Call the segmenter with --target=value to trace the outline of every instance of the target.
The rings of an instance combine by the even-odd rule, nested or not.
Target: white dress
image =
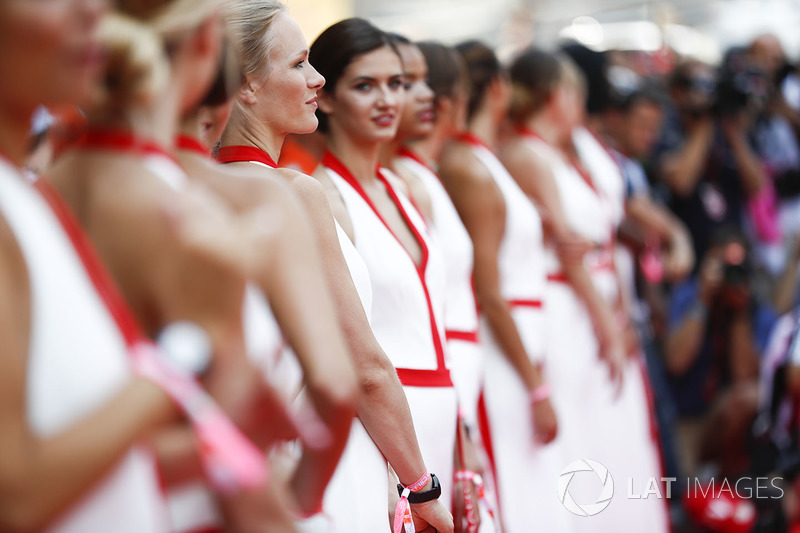
[[[325,493],[323,504],[323,517],[314,517],[297,525],[301,533],[325,533],[378,532],[386,530],[389,512],[387,495],[388,479],[387,462],[360,421],[354,419],[347,445]],[[335,222],[340,245],[366,314],[370,318],[372,303],[372,288],[368,269],[344,230]]]
[[[629,360],[624,373],[624,387],[617,398],[609,378],[608,367],[600,358],[599,346],[588,310],[565,279],[554,250],[548,247],[547,321],[549,330],[547,355],[555,409],[559,415],[559,438],[565,450],[566,464],[581,459],[591,459],[605,466],[616,483],[614,496],[606,509],[592,517],[570,516],[570,531],[615,532],[664,531],[667,526],[665,501],[654,498],[639,500],[626,498],[628,479],[642,492],[650,477],[659,479],[661,475],[660,461],[651,430],[647,396],[640,361]],[[529,147],[550,162],[567,222],[573,231],[595,243],[596,247],[585,256],[584,263],[597,291],[613,307],[619,299],[618,282],[614,264],[614,235],[624,213],[622,177],[612,158],[590,133],[580,128],[573,137],[583,166],[589,174],[583,175],[559,153],[539,139],[529,138]],[[580,505],[596,503],[601,487],[592,471],[577,474],[568,488],[571,496]]]
[[[28,268],[31,302],[31,325],[26,384],[27,419],[34,433],[41,438],[52,437],[84,419],[114,397],[131,379],[126,341],[96,289],[74,246],[53,211],[36,191],[24,181],[19,171],[0,159],[0,212],[9,225],[20,247]],[[168,522],[154,457],[144,446],[132,446],[102,479],[55,520],[45,531],[54,533],[108,531],[138,533],[168,531]]]
[[[443,492],[440,501],[449,507],[451,501],[453,462],[457,413],[456,396],[445,361],[442,321],[445,295],[444,264],[440,251],[433,245],[423,221],[408,199],[397,193],[381,171],[378,176],[422,248],[422,264],[418,267],[400,242],[385,223],[355,178],[328,153],[322,163],[343,199],[353,224],[355,246],[368,268],[373,292],[372,327],[377,340],[394,365],[403,384],[426,468],[441,479]]]
[[[484,404],[492,452],[502,525],[506,533],[526,533],[532,531],[564,531],[566,512],[557,499],[556,481],[563,462],[561,447],[557,442],[543,446],[536,441],[533,425],[533,414],[527,389],[499,345],[486,319],[482,317],[482,339],[485,355]],[[505,228],[498,255],[498,264],[501,294],[507,301],[527,354],[533,364],[542,365],[545,381],[549,381],[549,369],[545,357],[545,313],[550,305],[545,299],[546,276],[540,216],[532,203],[492,151],[475,138],[469,136],[464,138],[475,156],[491,175],[502,195],[506,212]]]
[[[380,531],[387,525],[388,503],[386,491],[388,486],[387,462],[360,421],[354,419],[347,444],[323,497],[323,512],[308,519],[298,521],[296,525],[302,533],[339,533]],[[277,355],[269,356],[275,349],[275,330],[278,326],[262,294],[259,292],[248,297],[250,310],[245,312],[245,328],[249,353],[263,354],[258,358],[266,363],[265,375],[269,381],[289,394],[290,398],[298,399],[302,388],[302,372],[291,351],[278,349]],[[346,234],[336,221],[337,236],[346,262],[366,315],[370,317],[372,305],[372,290],[368,269]],[[270,168],[275,168],[265,159],[246,162]],[[300,451],[299,446],[293,446],[286,452],[298,459]]]
[[[445,258],[447,278],[444,324],[447,343],[447,364],[459,398],[459,407],[465,420],[469,427],[477,427],[477,406],[481,387],[483,371],[482,353],[478,340],[479,325],[477,304],[472,281],[473,265],[473,248],[471,239],[458,214],[448,194],[436,173],[410,152],[401,152],[398,161],[421,180],[431,199],[433,212],[431,232],[435,233]]]

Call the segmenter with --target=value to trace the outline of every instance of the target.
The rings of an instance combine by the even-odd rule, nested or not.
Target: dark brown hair
[[[341,76],[347,67],[351,63],[358,57],[383,47],[389,47],[400,57],[394,41],[389,35],[362,18],[349,18],[341,21],[329,27],[315,40],[310,49],[309,62],[326,80],[326,90],[333,92]],[[319,121],[319,131],[328,132],[328,119],[325,113],[318,109],[316,113]]]
[[[424,57],[428,68],[428,84],[433,91],[437,99],[443,97],[452,97],[459,84],[464,84],[465,93],[469,94],[469,84],[466,67],[463,59],[454,48],[432,41],[425,41],[416,43]]]
[[[468,118],[471,119],[480,106],[491,83],[503,74],[502,67],[494,52],[486,45],[478,41],[472,40],[458,44],[455,49],[465,61],[470,87],[470,95],[468,105]]]

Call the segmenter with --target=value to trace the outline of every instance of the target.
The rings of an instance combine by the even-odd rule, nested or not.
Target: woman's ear
[[[207,57],[211,55],[218,56],[220,53],[220,45],[222,38],[222,23],[219,16],[210,16],[199,26],[193,37],[194,46],[197,53]]]
[[[254,105],[257,101],[257,93],[261,85],[251,76],[247,75],[238,93],[238,99],[245,104]]]
[[[328,115],[333,115],[333,110],[332,96],[328,91],[324,89],[320,89],[317,93],[317,102],[319,110]]]

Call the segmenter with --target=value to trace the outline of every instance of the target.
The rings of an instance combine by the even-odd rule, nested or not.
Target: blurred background
[[[382,28],[400,33],[415,39],[436,39],[450,44],[469,38],[482,39],[496,47],[502,55],[509,55],[532,42],[544,46],[553,45],[564,39],[574,39],[595,50],[622,49],[655,53],[669,46],[681,55],[688,55],[712,63],[719,63],[724,50],[736,45],[745,45],[756,35],[767,32],[777,34],[789,58],[797,60],[800,50],[800,2],[793,0],[674,0],[670,2],[625,0],[326,0],[287,0],[287,4],[310,42],[327,26],[344,17],[357,16],[368,18]]]

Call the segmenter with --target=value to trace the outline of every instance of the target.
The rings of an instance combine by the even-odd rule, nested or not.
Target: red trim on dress
[[[456,340],[467,342],[476,343],[476,345],[479,341],[478,336],[478,331],[469,331],[449,330],[445,330],[445,336],[447,341]]]
[[[94,287],[122,334],[127,346],[130,347],[146,339],[141,328],[116,284],[108,273],[102,261],[69,207],[49,182],[44,177],[35,181],[34,186],[49,205],[70,240],[86,271]]]
[[[375,177],[384,184],[386,190],[420,247],[422,252],[421,264],[417,265],[400,240],[387,223],[359,182],[337,157],[328,151],[323,156],[321,163],[341,176],[362,198],[385,227],[411,259],[419,278],[425,297],[429,315],[432,335],[437,361],[437,370],[399,368],[395,369],[404,386],[435,387],[453,387],[450,374],[445,364],[443,344],[435,318],[431,299],[425,279],[425,273],[429,257],[429,251],[426,241],[410,218],[393,188],[377,168]]]
[[[151,139],[146,139],[136,136],[133,132],[126,130],[104,129],[89,129],[73,146],[78,149],[101,150],[128,152],[141,155],[159,155],[169,159],[182,168],[180,164],[168,150],[157,142]]]
[[[183,134],[181,134],[176,137],[176,148],[186,151],[195,152],[206,157],[210,157],[210,151],[196,138]]]
[[[456,139],[471,145],[484,148],[494,154],[494,150],[483,140],[473,133],[469,131],[465,131],[457,135]]]
[[[539,300],[512,299],[507,301],[508,304],[513,307],[519,307],[542,308],[543,306],[543,301]]]
[[[438,176],[431,166],[422,159],[420,155],[406,146],[403,146],[398,150],[397,155],[400,157],[405,157],[411,159],[419,164],[432,171]]]
[[[585,168],[579,159],[573,155],[565,153],[561,150],[555,147],[560,152],[581,177],[586,184],[597,194],[601,194],[594,183],[590,174]],[[553,146],[550,142],[546,140],[534,130],[531,129],[524,126],[519,126],[515,128],[520,135],[536,139],[548,145]]]
[[[72,211],[52,185],[44,178],[38,178],[33,185],[47,203],[59,222],[70,241],[92,284],[115,323],[129,349],[138,343],[149,342],[120,290],[109,274],[93,245],[78,222]],[[167,488],[161,465],[153,452],[153,463],[165,512],[167,501]],[[163,520],[167,525],[170,521],[169,516],[166,512]]]
[[[254,146],[237,145],[219,147],[216,159],[221,163],[246,162],[258,162],[266,165],[272,168],[278,168],[277,163],[270,157],[268,153],[261,149]]]
[[[492,473],[492,479],[494,483],[494,494],[496,495],[497,515],[504,531],[506,526],[503,522],[502,501],[502,497],[499,490],[500,486],[498,482],[496,463],[488,411],[485,400],[485,392],[481,390],[478,401],[478,405],[477,420],[482,442],[484,446]]]

